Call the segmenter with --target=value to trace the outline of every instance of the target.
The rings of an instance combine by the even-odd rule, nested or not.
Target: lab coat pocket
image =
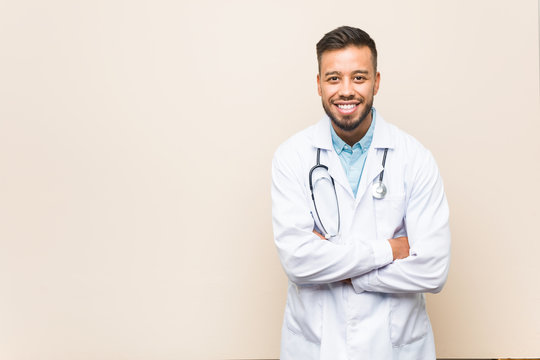
[[[390,195],[390,194],[383,199],[374,199],[377,233],[377,238],[385,240],[401,236],[406,236],[406,231],[404,226],[405,204],[405,194]]]
[[[393,294],[390,300],[390,333],[393,346],[400,346],[409,344],[421,339],[427,334],[429,320],[425,308],[425,304],[424,295],[420,293],[409,293],[405,294]]]
[[[288,329],[295,334],[303,336],[307,340],[314,343],[320,343],[322,330],[322,303],[320,285],[300,285],[290,284],[289,293],[285,313],[285,319]]]

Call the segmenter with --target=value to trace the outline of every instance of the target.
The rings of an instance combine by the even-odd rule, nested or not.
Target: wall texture
[[[324,33],[344,23],[364,28],[378,41],[382,86],[374,103],[383,116],[417,137],[435,154],[444,178],[452,211],[453,261],[447,288],[427,299],[440,357],[527,357],[540,355],[540,311],[538,213],[536,204],[540,201],[540,142],[538,9],[536,1],[356,1],[179,1],[25,1],[0,2],[0,358],[8,360],[277,358],[286,281],[272,243],[270,204],[270,162],[274,149],[291,134],[317,121],[323,113],[316,91],[315,44]]]

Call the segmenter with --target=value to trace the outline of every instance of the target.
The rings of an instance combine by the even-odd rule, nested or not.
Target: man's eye
[[[329,81],[337,81],[338,79],[338,77],[334,76],[333,77],[329,77],[328,80]]]
[[[361,76],[356,76],[354,79],[357,81],[361,81],[365,80],[365,77]]]

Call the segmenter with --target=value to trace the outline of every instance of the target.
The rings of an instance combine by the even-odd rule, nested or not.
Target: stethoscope
[[[315,216],[314,218],[319,228],[324,234],[326,240],[338,235],[340,230],[340,216],[338,200],[334,180],[328,172],[328,167],[320,163],[320,147],[317,151],[316,165],[311,168],[309,172],[309,182],[311,194],[315,212]],[[337,215],[337,226],[331,227],[333,225],[326,222],[326,226],[322,220],[317,206],[317,202],[314,189],[318,183],[322,184],[320,188],[332,186],[335,203],[329,205],[336,207],[333,209],[324,209],[329,211],[329,215],[332,216]],[[382,170],[379,175],[378,180],[373,183],[372,188],[372,196],[376,199],[384,199],[387,193],[387,189],[383,181],[384,177],[385,166],[388,149],[385,147],[382,162]],[[322,175],[314,180],[313,174],[322,171]],[[320,203],[325,203],[319,194],[317,197]]]

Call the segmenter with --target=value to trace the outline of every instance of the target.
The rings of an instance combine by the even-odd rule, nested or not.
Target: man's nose
[[[343,97],[349,97],[354,96],[354,94],[353,85],[351,81],[347,79],[345,79],[345,80],[341,82],[341,85],[339,91],[339,95]]]

